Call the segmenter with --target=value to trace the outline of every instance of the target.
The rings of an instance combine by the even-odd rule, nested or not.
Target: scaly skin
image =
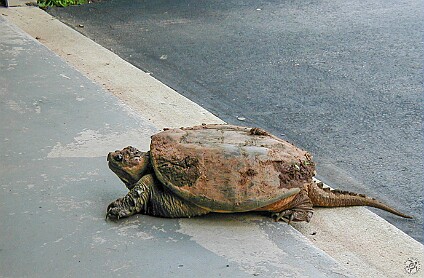
[[[347,191],[333,190],[329,188],[324,188],[322,183],[313,183],[308,185],[308,196],[312,203],[316,207],[336,207],[359,206],[368,206],[378,208],[389,212],[402,217],[407,218],[413,218],[396,210],[388,206],[373,198],[368,197],[362,194],[353,193]]]
[[[190,217],[205,214],[210,212],[209,210],[201,208],[184,200],[168,192],[152,174],[145,175],[136,183],[125,197],[118,199],[110,204],[107,209],[107,214],[106,218],[120,219],[121,218],[128,217],[137,213],[155,216],[174,218],[181,217]]]
[[[191,217],[206,214],[212,212],[206,208],[202,208],[180,198],[165,188],[156,178],[151,168],[149,158],[149,153],[143,153],[132,147],[128,147],[120,151],[116,151],[108,154],[109,166],[126,185],[130,191],[127,195],[113,202],[108,206],[106,218],[118,219],[131,216],[137,213],[163,217]],[[313,207],[335,207],[358,206],[369,206],[378,208],[392,213],[405,218],[412,218],[374,199],[361,194],[324,188],[322,183],[313,182],[304,185],[296,194],[288,197],[266,206],[253,210],[271,212],[275,220],[294,221],[304,221],[309,222],[313,214]]]

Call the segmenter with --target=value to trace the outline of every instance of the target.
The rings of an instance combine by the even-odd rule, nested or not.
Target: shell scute
[[[282,198],[290,189],[303,187],[304,183],[311,182],[314,174],[315,167],[310,154],[281,139],[271,135],[267,132],[257,128],[249,128],[227,125],[203,125],[189,128],[169,129],[152,136],[151,151],[151,159],[153,167],[158,178],[167,188],[182,198],[199,206],[207,208],[213,211],[230,212],[248,211],[268,205]]]

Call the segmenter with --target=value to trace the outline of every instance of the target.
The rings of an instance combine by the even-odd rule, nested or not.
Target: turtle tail
[[[350,192],[346,191],[336,190],[331,189],[327,187],[325,189],[322,182],[313,182],[308,185],[308,195],[310,199],[314,206],[321,207],[336,207],[359,206],[368,206],[373,207],[384,210],[399,216],[406,218],[412,218],[412,217],[402,213],[375,199],[364,195]]]

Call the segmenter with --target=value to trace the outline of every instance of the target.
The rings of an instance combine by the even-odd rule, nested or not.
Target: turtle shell
[[[151,160],[156,175],[161,182],[174,193],[182,198],[199,206],[218,212],[236,212],[249,211],[262,207],[299,192],[305,183],[311,182],[315,171],[315,167],[310,154],[281,139],[274,136],[259,128],[250,128],[228,125],[203,125],[187,128],[169,129],[152,136],[151,145]]]

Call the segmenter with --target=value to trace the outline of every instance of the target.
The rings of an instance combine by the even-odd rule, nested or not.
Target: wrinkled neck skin
[[[130,175],[130,178],[127,180],[125,180],[118,175],[118,176],[124,183],[128,190],[132,190],[137,183],[138,183],[140,179],[146,175],[152,174],[152,169],[150,169],[150,164],[146,164],[148,165],[142,169],[142,171],[137,172],[137,169],[134,170],[136,170],[134,174]]]

